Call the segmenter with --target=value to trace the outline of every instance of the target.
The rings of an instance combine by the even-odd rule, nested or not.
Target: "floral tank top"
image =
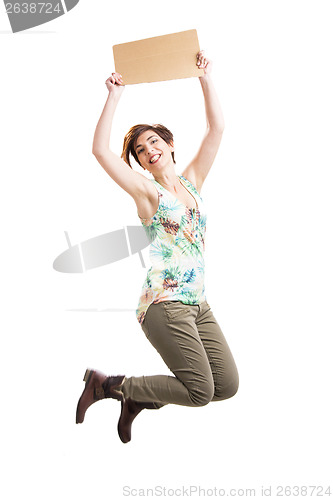
[[[178,176],[183,185],[193,196],[196,202],[197,208],[191,209],[182,203],[171,193],[156,181],[152,180],[157,189],[159,197],[158,209],[153,217],[146,219],[139,217],[148,237],[150,242],[150,256],[151,264],[142,288],[141,294],[135,316],[142,325],[147,310],[150,304],[168,300],[177,301],[192,305],[199,304],[206,300],[204,281],[204,256],[206,224],[206,215],[201,197],[191,182],[182,176]]]

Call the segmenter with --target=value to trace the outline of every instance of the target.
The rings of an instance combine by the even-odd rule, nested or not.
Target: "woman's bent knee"
[[[239,385],[239,381],[238,376],[233,380],[232,380],[228,385],[217,388],[214,395],[214,400],[221,400],[228,399],[234,396],[238,391]]]
[[[234,396],[235,396],[238,391],[239,386],[238,379],[237,381],[233,383],[228,386],[225,392],[226,398],[230,398]]]
[[[214,396],[214,388],[213,384],[209,384],[207,383],[196,387],[195,389],[189,390],[189,392],[190,398],[193,404],[193,406],[198,406],[196,407],[204,406],[211,402]]]

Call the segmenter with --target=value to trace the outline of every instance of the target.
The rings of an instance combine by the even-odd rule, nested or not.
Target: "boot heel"
[[[92,375],[92,370],[90,369],[86,369],[85,374],[83,380],[83,381],[87,383],[89,378],[90,378],[91,373]]]

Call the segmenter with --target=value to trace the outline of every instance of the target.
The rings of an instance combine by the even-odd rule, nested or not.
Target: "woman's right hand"
[[[112,75],[107,79],[105,83],[109,92],[115,95],[120,95],[123,91],[125,87],[123,83],[122,76],[121,74],[117,73],[112,73]]]

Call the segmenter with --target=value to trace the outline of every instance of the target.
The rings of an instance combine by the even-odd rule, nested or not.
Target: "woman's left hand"
[[[207,57],[206,59],[205,53],[202,49],[197,55],[197,65],[199,69],[204,69],[204,74],[206,75],[211,73],[212,69],[212,61],[210,61]]]

